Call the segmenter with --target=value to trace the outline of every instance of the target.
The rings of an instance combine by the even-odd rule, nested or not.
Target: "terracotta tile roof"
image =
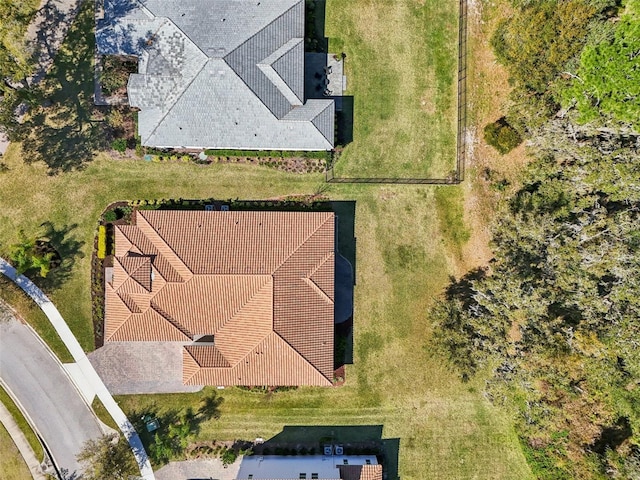
[[[340,473],[340,478],[343,480],[382,480],[383,476],[383,470],[382,465],[378,464],[374,465],[344,465],[338,466]]]
[[[247,212],[137,211],[134,225],[116,226],[113,280],[106,284],[105,341],[172,341],[191,342],[199,335],[213,335],[214,343],[186,345],[183,354],[183,381],[188,384],[239,385],[329,385],[333,370],[334,214],[329,212]]]

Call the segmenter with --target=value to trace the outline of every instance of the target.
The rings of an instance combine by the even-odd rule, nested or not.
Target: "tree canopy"
[[[0,92],[11,88],[10,83],[15,82],[22,82],[31,72],[33,63],[31,57],[32,53],[25,38],[27,27],[36,12],[37,4],[30,0],[0,0],[0,42],[0,76],[3,80]]]
[[[487,270],[470,276],[449,289],[449,301],[443,301],[436,312],[440,321],[438,334],[452,361],[468,376],[485,364],[498,365],[489,393],[518,411],[519,429],[526,452],[532,457],[535,472],[542,478],[605,478],[597,473],[607,470],[622,472],[635,457],[640,438],[640,350],[636,347],[640,332],[640,180],[640,146],[619,136],[574,138],[564,121],[558,121],[535,138],[537,159],[527,168],[521,187],[501,204],[492,229],[495,258]]]
[[[622,11],[618,2],[603,0],[513,0],[514,15],[500,23],[492,41],[498,59],[507,67],[513,87],[507,120],[528,140],[531,162],[524,167],[516,187],[502,188],[492,228],[493,261],[452,283],[432,314],[437,322],[435,338],[464,378],[489,369],[486,396],[513,411],[524,454],[536,478],[552,480],[569,479],[640,478],[640,263],[640,77],[640,18],[637,14],[640,0],[629,0]]]
[[[628,12],[617,25],[612,38],[593,44],[587,45],[582,53],[579,67],[570,87],[563,94],[566,103],[574,103],[579,113],[578,120],[583,123],[597,121],[600,125],[609,122],[631,125],[636,131],[640,131],[640,22],[638,15],[640,2],[636,1],[627,6]]]
[[[90,440],[86,442],[81,452],[78,456],[78,461],[83,464],[84,470],[82,477],[85,480],[102,480],[106,479],[117,480],[127,480],[137,473],[137,466],[131,450],[124,437],[119,438],[115,433],[110,435],[105,435],[96,440]]]

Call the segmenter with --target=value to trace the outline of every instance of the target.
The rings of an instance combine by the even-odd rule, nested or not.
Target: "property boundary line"
[[[392,184],[422,184],[445,185],[456,185],[464,181],[465,175],[466,151],[467,106],[466,93],[467,61],[467,0],[459,0],[458,56],[457,116],[456,149],[456,168],[453,174],[445,178],[408,178],[356,177],[336,177],[334,173],[334,165],[337,159],[334,152],[325,172],[325,179],[327,183]]]

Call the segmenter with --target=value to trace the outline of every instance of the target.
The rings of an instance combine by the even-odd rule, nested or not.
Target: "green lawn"
[[[6,430],[2,424],[0,424],[0,472],[2,472],[2,480],[22,480],[31,478],[31,475],[17,448]]]
[[[18,426],[25,436],[31,448],[34,452],[36,457],[40,460],[44,458],[44,451],[36,435],[25,418],[24,417],[19,409],[5,390],[0,387],[0,403],[4,404],[4,405],[11,414]],[[2,452],[3,448],[0,448],[0,452]],[[0,472],[3,472],[2,468],[0,468]]]
[[[455,169],[457,68],[458,2],[454,0],[424,0],[372,1],[327,0],[326,35],[330,39],[329,48],[331,53],[346,52],[347,95],[353,96],[353,142],[347,145],[335,168],[335,176],[352,177],[415,177],[424,178],[445,177]]]

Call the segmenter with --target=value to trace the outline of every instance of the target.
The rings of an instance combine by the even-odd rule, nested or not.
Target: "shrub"
[[[114,140],[111,144],[112,149],[117,151],[123,153],[125,152],[127,147],[127,143],[126,139],[122,138],[119,138]]]
[[[224,467],[226,467],[231,464],[232,464],[236,461],[237,457],[237,453],[232,449],[227,448],[223,453],[222,452],[221,459]]]
[[[111,210],[110,210],[106,212],[105,212],[103,216],[104,221],[107,222],[112,222],[116,220],[117,220],[118,217],[115,211]]]
[[[98,229],[97,253],[97,257],[100,259],[104,259],[106,255],[106,228],[104,225],[100,225]]]
[[[522,139],[518,132],[508,123],[505,117],[503,117],[494,122],[486,125],[484,129],[484,138],[487,143],[492,146],[501,154],[505,154],[517,147],[522,141]]]

